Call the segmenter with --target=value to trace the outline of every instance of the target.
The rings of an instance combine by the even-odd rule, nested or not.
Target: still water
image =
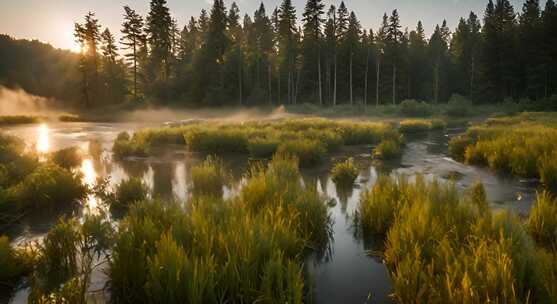
[[[536,186],[535,182],[507,177],[498,176],[487,170],[460,164],[447,157],[447,143],[449,138],[463,131],[463,129],[450,129],[443,133],[430,134],[426,137],[409,139],[402,158],[398,163],[376,166],[371,162],[370,147],[348,148],[332,156],[330,160],[318,168],[302,171],[306,187],[315,187],[329,202],[333,225],[333,237],[330,254],[325,257],[307,257],[306,266],[314,292],[313,298],[316,303],[388,303],[391,290],[388,272],[381,259],[368,254],[382,246],[373,240],[363,240],[357,234],[353,225],[353,217],[358,205],[360,194],[376,182],[378,174],[406,174],[411,176],[422,172],[427,178],[438,178],[442,180],[453,180],[459,189],[464,189],[480,179],[484,184],[489,198],[495,208],[509,208],[520,214],[527,214],[533,202]],[[119,132],[136,130],[157,125],[153,124],[121,123],[55,123],[8,128],[4,130],[25,140],[29,148],[41,153],[46,153],[73,146],[79,147],[85,156],[78,170],[82,173],[84,184],[93,185],[98,178],[108,178],[112,186],[131,176],[140,177],[150,189],[153,196],[187,202],[190,169],[202,160],[200,156],[187,152],[181,147],[170,149],[160,156],[147,158],[132,158],[121,161],[114,161],[110,152],[113,141]],[[47,215],[28,217],[7,233],[16,245],[40,239],[56,221],[58,214]],[[351,189],[337,189],[328,173],[334,160],[354,157],[361,170],[355,186]],[[238,182],[223,191],[226,198],[232,196],[240,189],[242,176],[249,165],[249,159],[233,156],[223,160]],[[82,209],[73,214],[78,217],[88,212],[96,213],[102,207],[96,197],[89,196]],[[4,299],[12,303],[26,303],[27,289],[23,288],[11,295],[0,295],[0,302]],[[88,155],[89,143],[93,140],[100,142],[103,149],[100,159]],[[102,290],[106,277],[101,272],[93,275],[92,290]],[[100,299],[107,297],[101,294]]]

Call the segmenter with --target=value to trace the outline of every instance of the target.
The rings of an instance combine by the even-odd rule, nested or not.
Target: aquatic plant
[[[202,152],[212,154],[235,153],[244,153],[248,152],[248,139],[245,133],[239,130],[226,130],[228,129],[213,130],[208,128],[204,130],[198,129],[193,129],[185,133],[185,141],[189,149],[196,152]]]
[[[394,299],[399,302],[415,302],[417,294],[421,302],[458,302],[473,303],[489,301],[512,302],[546,301],[557,283],[553,269],[545,270],[544,278],[549,281],[540,281],[537,273],[540,266],[549,256],[540,254],[519,218],[505,211],[494,213],[488,208],[484,188],[478,183],[464,195],[459,194],[454,185],[437,182],[427,182],[419,175],[414,183],[409,183],[405,178],[382,177],[373,189],[363,194],[356,219],[364,233],[386,235],[384,259],[393,280]]]
[[[401,133],[406,134],[417,134],[427,132],[433,130],[443,129],[447,125],[444,121],[437,119],[426,120],[416,119],[407,119],[409,120],[404,120],[400,122],[400,127],[399,129]]]
[[[248,140],[248,150],[251,157],[258,158],[266,158],[264,159],[271,158],[275,153],[280,143],[279,139],[269,138],[256,138]]]
[[[223,188],[227,182],[227,174],[225,170],[223,161],[213,156],[208,156],[204,162],[196,166],[191,169],[191,190],[193,195],[213,195],[217,197],[221,197],[223,193]]]
[[[402,116],[413,117],[426,117],[432,115],[433,111],[431,106],[423,101],[409,100],[404,100],[399,107],[399,111]]]
[[[131,156],[138,156],[140,157],[148,155],[150,146],[144,139],[144,138],[138,135],[134,135],[133,138],[126,132],[120,132],[114,142],[112,150],[117,158],[123,158]]]
[[[25,177],[22,182],[16,185],[13,189],[14,196],[17,203],[21,208],[33,207],[34,208],[53,208],[61,206],[69,206],[76,203],[85,198],[88,192],[87,186],[82,183],[80,174],[71,172],[52,163],[43,163],[35,171]]]
[[[452,156],[456,159],[471,164],[485,166],[499,172],[530,178],[540,178],[546,189],[554,191],[557,184],[557,171],[554,159],[554,152],[557,148],[557,121],[552,113],[523,113],[523,114],[511,117],[504,117],[489,119],[485,124],[472,127],[463,135],[450,141],[449,148]]]
[[[334,182],[338,185],[343,185],[352,186],[358,176],[358,169],[354,162],[354,158],[350,158],[343,162],[339,162],[335,164],[331,171],[331,175]]]
[[[134,205],[120,226],[112,251],[109,274],[112,299],[117,302],[159,301],[201,303],[227,301],[231,302],[286,301],[293,303],[302,303],[306,286],[304,280],[302,263],[305,251],[316,250],[328,242],[330,223],[326,205],[315,192],[302,186],[296,159],[276,155],[267,168],[256,164],[246,176],[246,185],[235,198],[225,201],[215,196],[193,195],[186,209],[173,202],[145,201]]]
[[[326,149],[324,145],[320,142],[316,140],[299,140],[295,141],[290,141],[280,144],[276,153],[296,157],[299,161],[300,166],[305,167],[309,167],[314,166],[322,162],[324,158],[326,153]]]
[[[372,154],[374,158],[384,160],[390,160],[400,158],[402,154],[402,152],[400,140],[394,139],[384,139],[378,146],[374,148]]]
[[[546,192],[538,194],[535,205],[532,208],[528,220],[527,227],[530,234],[539,244],[557,250],[557,199],[553,198],[550,193]]]
[[[61,167],[66,169],[70,169],[81,165],[82,159],[80,150],[76,147],[72,147],[64,149],[51,153],[50,160]]]

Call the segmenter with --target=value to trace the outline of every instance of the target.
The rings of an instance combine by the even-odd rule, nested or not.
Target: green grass
[[[452,157],[456,159],[473,165],[486,166],[498,172],[529,178],[540,178],[546,189],[554,191],[557,189],[557,164],[554,156],[557,149],[557,115],[553,113],[524,113],[516,116],[496,118],[488,120],[485,124],[475,126],[469,129],[465,134],[451,140],[449,148]]]
[[[373,149],[372,154],[375,159],[386,160],[391,160],[400,158],[402,155],[402,149],[401,145],[400,140],[396,139],[386,139],[381,142],[378,146]]]
[[[435,302],[482,303],[491,301],[509,303],[534,302],[551,302],[557,282],[554,264],[547,261],[553,256],[536,247],[532,237],[528,235],[528,231],[519,218],[505,211],[492,212],[488,207],[483,188],[479,183],[465,194],[460,194],[452,184],[442,184],[436,181],[427,182],[419,175],[414,183],[404,178],[382,177],[372,189],[362,195],[356,221],[364,234],[385,235],[384,260],[390,272],[393,285],[393,296],[396,302],[427,303]],[[544,215],[551,217],[553,213],[543,210]]]
[[[549,193],[545,192],[538,195],[536,202],[530,212],[527,225],[530,235],[541,245],[557,250],[557,199],[553,198]]]
[[[3,126],[10,125],[31,124],[40,122],[41,118],[37,116],[19,115],[12,115],[10,116],[0,116],[0,125],[5,125]]]
[[[401,133],[410,135],[423,133],[434,130],[445,129],[446,123],[439,119],[407,119],[409,120],[404,120],[400,122],[400,131]]]
[[[74,147],[63,149],[52,153],[50,156],[51,161],[61,167],[66,169],[70,169],[81,165],[82,159],[81,152],[78,148]]]
[[[315,118],[304,119],[288,119],[272,121],[262,121],[241,123],[228,123],[206,122],[180,127],[171,127],[141,130],[132,136],[121,134],[114,143],[113,152],[119,158],[130,156],[146,156],[156,152],[158,148],[174,145],[182,145],[194,152],[219,155],[235,153],[259,159],[271,158],[275,152],[286,153],[298,157],[302,166],[306,167],[318,165],[327,154],[335,151],[345,145],[368,145],[377,144],[387,138],[396,138],[400,135],[393,126],[387,123],[337,121]]]
[[[145,201],[134,206],[121,224],[112,251],[109,274],[113,300],[117,302],[159,301],[179,303],[246,302],[275,302],[302,303],[308,287],[303,275],[303,258],[307,252],[316,250],[328,242],[330,220],[325,203],[314,191],[303,187],[296,160],[282,156],[276,156],[266,169],[255,165],[246,176],[246,184],[237,197],[226,201],[212,196],[194,195],[186,209],[175,203],[159,201]]]
[[[348,186],[352,186],[358,176],[359,169],[355,164],[353,158],[350,158],[343,162],[339,162],[335,164],[331,171],[331,175],[333,180],[337,185]]]
[[[205,195],[218,197],[222,197],[223,193],[223,187],[227,184],[228,176],[224,167],[222,160],[215,157],[209,156],[204,162],[196,166],[191,169],[191,193],[198,196]]]

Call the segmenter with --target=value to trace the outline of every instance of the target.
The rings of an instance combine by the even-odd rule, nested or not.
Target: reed
[[[358,176],[359,169],[355,164],[353,158],[350,158],[343,162],[339,162],[335,164],[331,171],[331,175],[333,180],[337,185],[348,186],[352,186]]]

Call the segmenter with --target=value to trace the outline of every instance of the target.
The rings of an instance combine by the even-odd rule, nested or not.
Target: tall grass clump
[[[409,120],[404,120],[400,122],[400,132],[404,134],[418,134],[430,131],[435,130],[443,129],[445,127],[445,123],[441,120],[435,119],[429,120],[411,119],[407,119]]]
[[[399,302],[439,302],[480,303],[493,301],[509,303],[526,302],[544,302],[549,300],[550,286],[557,284],[556,278],[546,271],[549,282],[539,280],[539,265],[545,262],[519,218],[505,211],[494,213],[488,208],[483,187],[479,183],[463,195],[458,192],[453,184],[443,184],[437,181],[427,182],[420,176],[413,183],[403,178],[383,177],[373,189],[363,194],[356,219],[364,233],[372,233],[376,235],[385,235],[384,259],[393,279],[393,298]]]
[[[373,149],[373,157],[377,159],[384,160],[391,160],[395,159],[400,158],[402,154],[402,150],[400,140],[396,139],[384,139],[378,146]]]
[[[35,257],[32,251],[25,248],[15,248],[11,247],[8,237],[4,236],[0,236],[0,283],[16,286],[19,279],[25,275],[30,273],[35,262]]]
[[[126,133],[122,133],[115,142],[113,150],[116,157],[137,156],[143,156],[155,153],[154,147],[160,147],[177,144],[186,146],[190,151],[203,153],[220,155],[230,153],[248,155],[254,158],[271,158],[274,153],[289,153],[299,158],[301,166],[312,166],[318,164],[323,156],[338,149],[344,145],[368,145],[377,144],[387,138],[399,138],[399,133],[392,125],[385,123],[380,123],[345,121],[337,121],[313,118],[287,119],[238,123],[206,122],[184,126],[142,130],[137,132],[131,137]]]
[[[191,190],[193,195],[213,195],[217,197],[221,197],[223,193],[223,188],[227,182],[227,174],[225,170],[223,161],[213,156],[209,156],[204,162],[196,166],[191,169]]]
[[[303,274],[303,262],[305,254],[316,250],[329,240],[330,221],[326,205],[313,189],[306,189],[302,184],[296,160],[285,156],[275,156],[266,169],[261,165],[254,165],[246,176],[246,184],[237,197],[224,201],[220,197],[193,194],[189,204],[184,208],[173,202],[147,201],[134,205],[120,226],[112,251],[109,274],[113,301],[122,303],[149,302],[190,303],[238,302],[274,302],[303,303],[307,287]]]
[[[551,194],[547,192],[542,192],[544,193],[538,194],[536,202],[530,212],[527,225],[530,235],[541,245],[557,250],[557,199],[551,196]]]
[[[557,148],[557,119],[553,113],[524,113],[516,116],[491,119],[484,124],[470,128],[465,134],[455,139],[451,140],[449,149],[454,158],[470,164],[488,167],[498,172],[529,178],[540,178],[547,190],[555,191],[557,187],[557,166],[555,162],[555,152]]]
[[[428,104],[422,101],[410,100],[405,100],[400,104],[399,109],[401,115],[409,117],[427,117],[432,115],[433,111],[432,107]]]
[[[29,124],[37,123],[40,121],[40,117],[35,116],[19,115],[10,115],[6,116],[0,116],[0,125],[10,125]]]
[[[147,185],[139,178],[133,177],[126,180],[122,180],[119,184],[115,185],[114,189],[110,189],[109,180],[99,180],[93,189],[96,196],[102,199],[105,204],[109,206],[111,210],[116,212],[128,210],[132,205],[138,202],[143,201],[148,198],[149,192]]]
[[[331,175],[333,180],[337,185],[348,186],[352,186],[358,176],[358,168],[355,164],[353,158],[350,158],[343,162],[339,162],[335,164],[331,171]]]
[[[81,165],[82,159],[79,148],[74,147],[63,149],[52,153],[50,157],[51,161],[61,167],[66,169],[70,169]]]

